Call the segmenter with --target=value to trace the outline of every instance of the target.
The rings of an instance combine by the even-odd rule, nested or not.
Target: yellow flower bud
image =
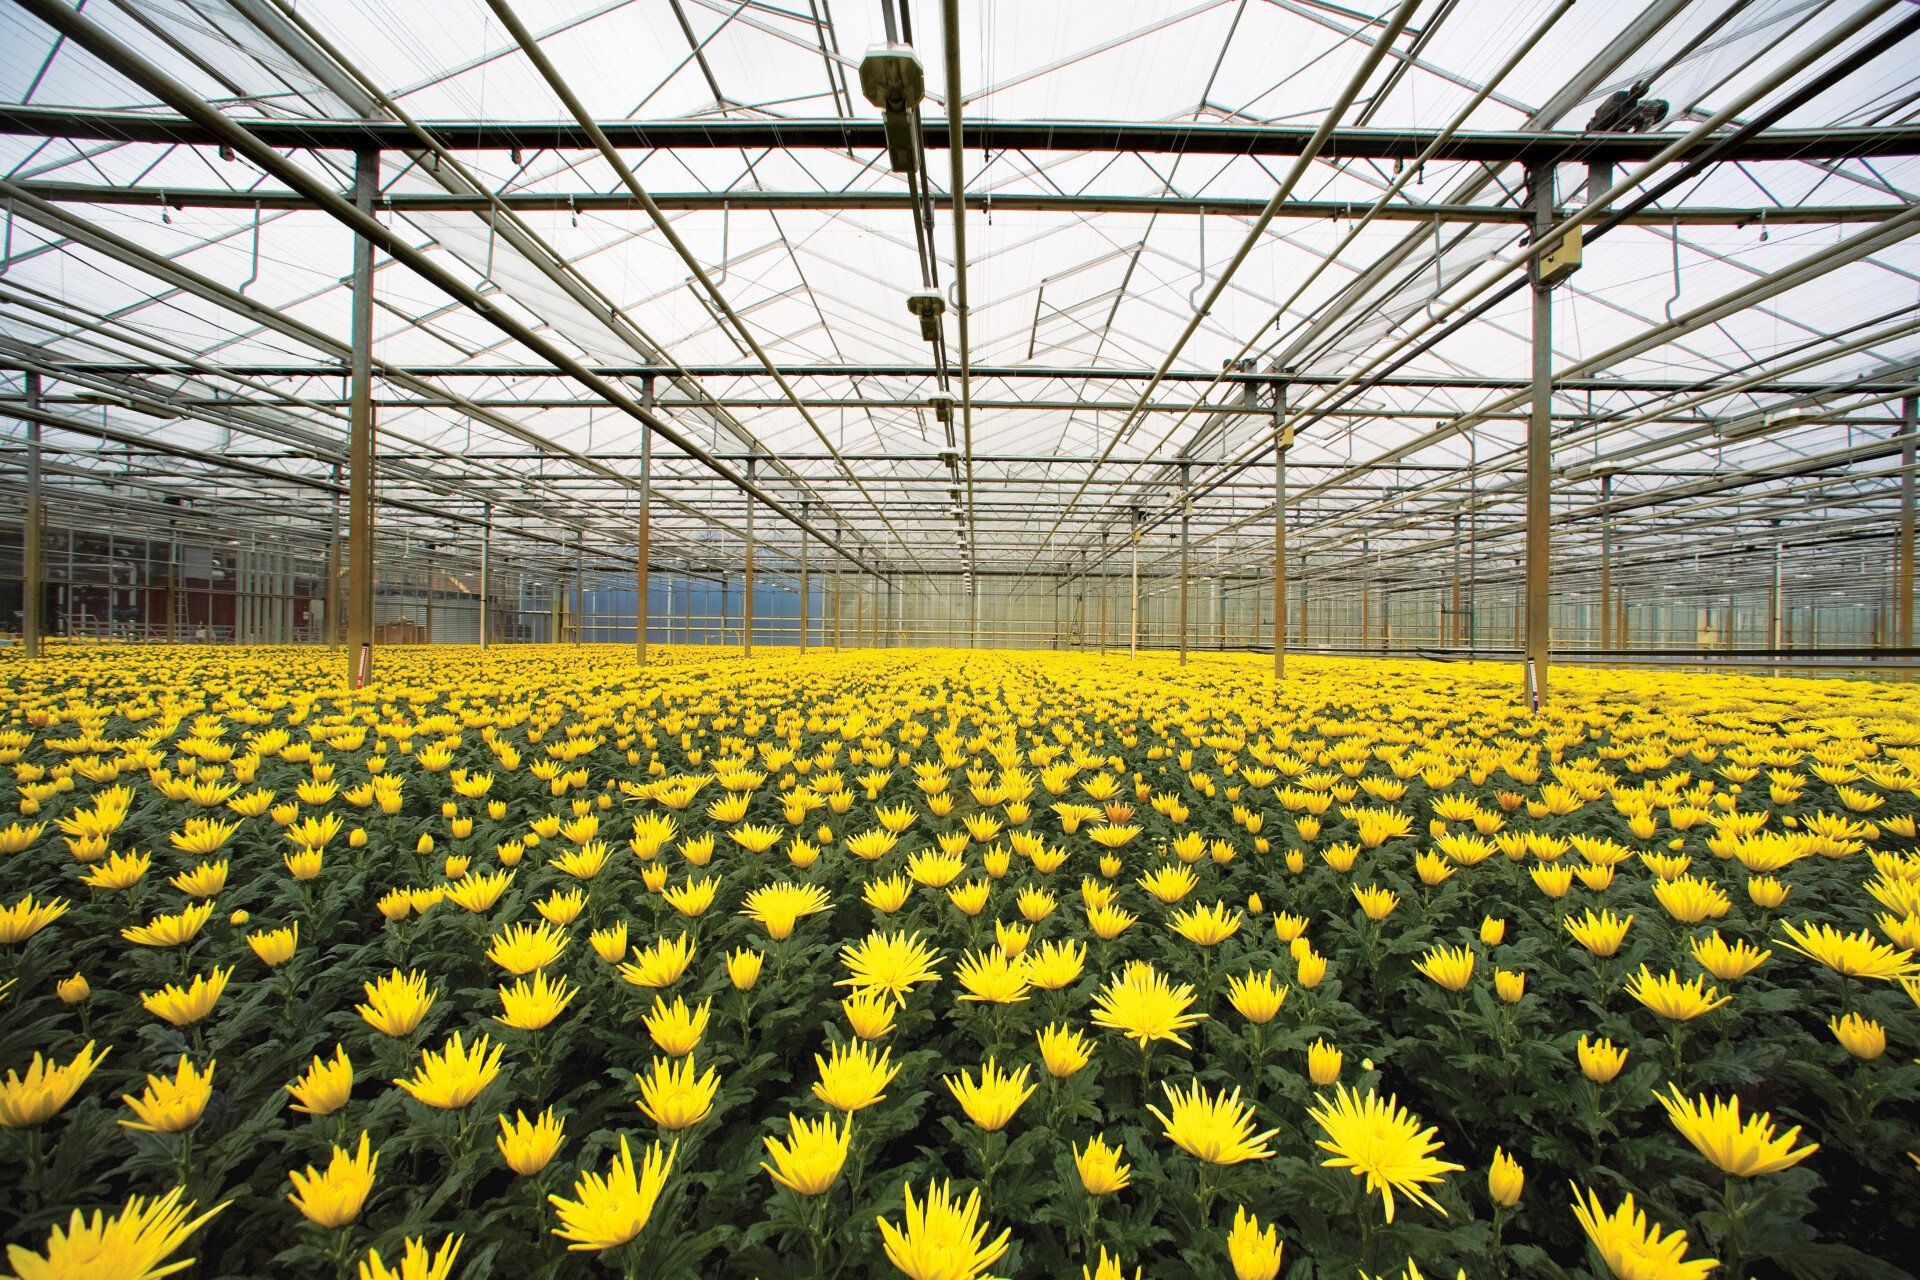
[[[1524,1185],[1524,1169],[1519,1163],[1497,1146],[1488,1173],[1488,1188],[1491,1198],[1500,1206],[1511,1208],[1519,1201]]]

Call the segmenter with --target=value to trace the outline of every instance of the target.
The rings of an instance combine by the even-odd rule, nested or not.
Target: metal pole
[[[485,503],[483,509],[483,520],[481,534],[478,599],[479,615],[477,625],[479,647],[484,650],[490,647],[491,629],[491,617],[490,600],[492,588],[491,567],[492,503]]]
[[[1535,280],[1532,298],[1532,376],[1531,409],[1526,448],[1526,504],[1523,694],[1533,707],[1544,706],[1548,697],[1550,506],[1552,354],[1552,288]],[[1549,165],[1528,171],[1536,237],[1554,225],[1554,168]]]
[[[803,526],[799,534],[800,585],[798,649],[802,655],[807,651],[810,617],[809,537]],[[803,519],[810,519],[810,501],[802,501]]]
[[[324,616],[326,641],[328,648],[338,648],[342,642],[340,577],[341,573],[341,552],[340,495],[341,467],[337,462],[332,465],[331,474],[334,490],[330,501],[329,534],[327,553],[327,579],[324,600]]]
[[[1101,537],[1102,544],[1100,562],[1102,569],[1100,584],[1100,626],[1099,653],[1104,656],[1108,645],[1109,593],[1109,579],[1105,567],[1107,563],[1106,548],[1108,536],[1103,530]]]
[[[1916,447],[1920,437],[1920,399],[1909,395],[1903,402],[1901,448],[1900,521],[1896,578],[1895,621],[1897,644],[1902,647],[1912,647],[1915,635],[1916,483]]]
[[[636,661],[641,666],[647,665],[650,618],[650,565],[652,434],[651,425],[643,422],[641,437],[641,458],[639,484],[639,507],[636,530]],[[642,404],[651,411],[655,403],[655,384],[652,376],[643,380]],[[669,618],[669,641],[671,635]]]
[[[1783,577],[1784,543],[1776,540],[1773,550],[1772,576],[1769,603],[1769,645],[1776,650],[1783,647]]]
[[[1363,536],[1361,554],[1362,561],[1359,587],[1360,595],[1360,613],[1359,648],[1365,650],[1371,642],[1371,596],[1369,539]]]
[[[836,652],[843,647],[842,602],[842,575],[839,560],[834,560],[832,574],[833,646]],[[841,536],[840,527],[836,524],[836,542]]]
[[[372,242],[363,234],[354,235],[353,286],[350,327],[349,492],[347,605],[349,686],[358,690],[371,679],[373,669],[374,563],[374,480],[375,450],[371,368],[374,275]],[[362,213],[370,214],[378,183],[380,152],[363,148],[355,152],[354,203]]]
[[[1286,389],[1284,383],[1275,387],[1274,421],[1275,443],[1274,489],[1275,499],[1274,528],[1273,647],[1273,671],[1276,681],[1285,675],[1286,624],[1286,501],[1287,491],[1286,456],[1288,441],[1285,437]]]
[[[586,601],[584,575],[584,530],[576,531],[573,585],[568,601],[567,621],[570,625],[573,644],[579,644],[584,642],[584,620]]]
[[[1462,542],[1461,517],[1457,512],[1452,518],[1453,537],[1452,548],[1452,575],[1450,597],[1450,611],[1451,623],[1448,629],[1448,642],[1456,647],[1461,643],[1463,594],[1461,571],[1462,557]]]
[[[742,610],[742,657],[752,658],[755,596],[755,504],[750,494],[746,501],[744,586]],[[751,485],[755,477],[756,458],[749,456],[746,465],[747,479]]]
[[[1302,579],[1300,585],[1300,623],[1298,631],[1299,639],[1304,648],[1310,641],[1310,590],[1311,582],[1308,553],[1302,552]]]
[[[1130,656],[1137,657],[1140,631],[1139,554],[1140,531],[1137,509],[1132,516],[1130,537],[1131,547],[1129,649]]]
[[[1613,646],[1612,545],[1612,529],[1611,506],[1614,476],[1610,473],[1603,476],[1601,482],[1601,499],[1600,532],[1601,548],[1599,586],[1600,608],[1600,649],[1609,651]]]
[[[1180,554],[1178,604],[1179,613],[1178,628],[1179,663],[1184,666],[1188,659],[1189,595],[1189,562],[1191,502],[1189,496],[1190,466],[1182,460],[1180,471]]]
[[[43,473],[40,422],[29,418],[25,421],[27,444],[27,498],[23,524],[22,649],[25,657],[36,658],[43,654],[44,534]],[[39,409],[42,392],[40,374],[30,371],[24,376],[28,409]]]

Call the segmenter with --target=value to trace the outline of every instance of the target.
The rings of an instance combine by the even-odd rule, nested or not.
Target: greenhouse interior
[[[1920,684],[1914,601],[1920,394],[1920,8],[1908,0],[443,0],[6,0],[0,10],[0,1228],[6,1280],[656,1278],[1223,1280],[1912,1280],[1920,1221]]]

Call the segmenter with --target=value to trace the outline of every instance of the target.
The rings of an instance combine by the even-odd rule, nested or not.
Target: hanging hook
[[[1187,295],[1190,307],[1198,311],[1199,307],[1197,296],[1204,288],[1207,280],[1205,234],[1206,218],[1204,207],[1199,214],[1199,279]]]
[[[1443,251],[1440,215],[1436,213],[1433,220],[1433,230],[1434,288],[1426,304],[1426,311],[1429,322],[1437,322],[1438,317],[1435,313],[1434,308],[1445,286],[1443,274]]]
[[[497,213],[488,216],[488,236],[482,283],[477,291],[482,292],[490,292],[498,288],[492,277],[492,272],[497,231]]]
[[[252,232],[252,259],[250,275],[238,286],[237,293],[244,295],[248,287],[258,281],[260,268],[260,248],[261,206],[255,202]]]
[[[0,246],[0,276],[6,275],[11,266],[12,248],[15,214],[13,202],[9,199],[6,203],[6,216],[4,236],[4,244]]]
[[[1767,211],[1762,209],[1759,216],[1760,226],[1760,234],[1759,239],[1760,243],[1764,243],[1768,242],[1770,234],[1767,224]]]
[[[1665,312],[1667,321],[1670,325],[1675,323],[1674,308],[1681,295],[1682,289],[1678,228],[1678,223],[1676,218],[1671,225],[1671,236],[1673,293],[1666,303]]]

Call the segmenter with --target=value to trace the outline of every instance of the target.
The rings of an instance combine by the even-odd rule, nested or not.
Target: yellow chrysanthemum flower
[[[1377,1093],[1362,1094],[1341,1084],[1329,1101],[1324,1095],[1309,1113],[1326,1135],[1315,1143],[1330,1155],[1324,1166],[1348,1169],[1355,1177],[1364,1179],[1367,1190],[1382,1195],[1386,1221],[1393,1222],[1395,1191],[1424,1204],[1445,1217],[1445,1210],[1422,1188],[1444,1181],[1444,1175],[1464,1167],[1435,1157],[1442,1148],[1433,1127],[1421,1128],[1418,1119],[1392,1097],[1382,1100]]]
[[[356,1011],[365,1022],[383,1035],[396,1038],[408,1036],[417,1029],[438,998],[438,992],[428,990],[426,973],[418,971],[403,972],[396,969],[373,981],[362,982],[367,1002],[356,1006]]]
[[[775,1182],[804,1197],[824,1195],[837,1179],[847,1159],[852,1133],[850,1116],[842,1116],[837,1129],[832,1115],[810,1121],[790,1114],[788,1118],[788,1137],[784,1142],[772,1136],[762,1138],[771,1166],[763,1161],[760,1166]]]
[[[991,1132],[1003,1129],[1036,1087],[1028,1084],[1030,1069],[1023,1065],[1016,1071],[1002,1071],[992,1057],[981,1067],[978,1080],[967,1074],[945,1077],[945,1083],[968,1117],[979,1128]]]
[[[504,1114],[497,1117],[502,1131],[494,1140],[503,1160],[517,1176],[526,1177],[537,1175],[552,1161],[564,1139],[565,1125],[550,1106],[535,1119],[529,1120],[524,1111],[517,1111],[511,1122]]]
[[[975,1280],[1010,1249],[1011,1231],[1005,1231],[989,1242],[990,1226],[980,1219],[979,1190],[969,1191],[964,1202],[952,1195],[950,1183],[930,1185],[924,1201],[916,1204],[911,1183],[904,1186],[905,1216],[900,1227],[882,1216],[878,1221],[888,1262],[911,1280]]]
[[[833,1109],[849,1113],[869,1107],[884,1099],[885,1091],[900,1069],[891,1062],[889,1049],[875,1049],[863,1040],[849,1044],[834,1044],[828,1057],[814,1056],[819,1077],[812,1087],[813,1095]]]
[[[479,1035],[469,1046],[460,1032],[455,1032],[438,1051],[425,1050],[412,1075],[406,1078],[397,1078],[392,1082],[418,1101],[436,1109],[456,1110],[471,1104],[499,1074],[503,1046],[492,1043],[487,1035]]]
[[[451,1280],[452,1269],[464,1240],[459,1234],[445,1237],[437,1250],[429,1251],[425,1237],[407,1237],[404,1242],[398,1266],[388,1267],[377,1249],[369,1250],[367,1257],[358,1263],[358,1280]]]
[[[1192,985],[1174,983],[1147,962],[1129,962],[1119,977],[1111,980],[1095,995],[1091,1020],[1093,1025],[1121,1032],[1145,1051],[1156,1041],[1167,1040],[1185,1049],[1190,1047],[1179,1033],[1205,1019],[1205,1013],[1187,1013],[1196,998]]]
[[[181,1133],[191,1128],[200,1121],[211,1095],[215,1064],[210,1059],[204,1072],[198,1070],[186,1055],[182,1053],[177,1061],[175,1073],[172,1077],[147,1075],[145,1089],[138,1095],[122,1095],[122,1100],[138,1119],[121,1119],[118,1123],[126,1128],[159,1133]]]
[[[292,1110],[318,1117],[335,1114],[349,1100],[354,1083],[354,1071],[344,1046],[336,1045],[335,1055],[330,1060],[314,1056],[310,1066],[298,1079],[283,1087],[295,1099],[290,1105]]]
[[[97,1209],[89,1219],[78,1209],[73,1210],[65,1228],[54,1226],[42,1253],[15,1244],[7,1247],[7,1262],[17,1280],[156,1280],[192,1267],[195,1258],[168,1260],[192,1234],[227,1207],[227,1201],[194,1218],[194,1201],[182,1202],[186,1189],[177,1187],[154,1199],[134,1196],[112,1217]]]
[[[1794,1150],[1800,1131],[1798,1125],[1777,1136],[1769,1116],[1763,1113],[1742,1119],[1738,1097],[1687,1099],[1675,1085],[1669,1094],[1655,1094],[1677,1130],[1711,1163],[1729,1177],[1751,1178],[1788,1169],[1819,1150],[1816,1143]]]
[[[657,1140],[647,1148],[642,1167],[637,1172],[626,1136],[620,1136],[620,1151],[604,1176],[590,1171],[581,1174],[574,1187],[574,1200],[549,1194],[560,1224],[552,1234],[569,1241],[569,1251],[603,1251],[629,1243],[645,1228],[671,1173],[678,1142],[664,1148]]]
[[[1282,1266],[1284,1246],[1279,1238],[1276,1226],[1269,1224],[1263,1227],[1257,1218],[1240,1205],[1236,1207],[1234,1222],[1227,1239],[1228,1256],[1237,1280],[1275,1280]]]
[[[1630,1193],[1615,1211],[1607,1213],[1596,1192],[1583,1192],[1575,1186],[1574,1213],[1601,1258],[1617,1280],[1703,1280],[1719,1265],[1716,1259],[1685,1260],[1687,1237],[1685,1231],[1664,1232],[1637,1209]]]
[[[1168,1083],[1162,1085],[1169,1107],[1167,1114],[1150,1105],[1147,1109],[1161,1124],[1164,1135],[1179,1148],[1210,1165],[1230,1165],[1271,1158],[1274,1153],[1266,1142],[1278,1133],[1277,1128],[1256,1133],[1253,1107],[1242,1104],[1238,1087],[1230,1093],[1207,1094],[1196,1079],[1185,1093]]]
[[[233,967],[216,968],[207,974],[196,975],[188,985],[168,984],[156,992],[140,994],[141,1003],[149,1012],[177,1027],[189,1026],[211,1014],[232,975]]]
[[[1787,946],[1848,978],[1889,981],[1915,973],[1913,953],[1879,942],[1865,929],[1848,934],[1824,923],[1798,926],[1785,922],[1782,927],[1788,938]]]
[[[840,951],[841,962],[850,976],[840,980],[835,985],[884,992],[903,1005],[907,995],[919,984],[939,981],[939,954],[916,934],[876,932],[857,942],[844,947]]]
[[[333,1146],[330,1162],[324,1171],[310,1164],[304,1172],[290,1171],[289,1178],[294,1190],[287,1198],[308,1220],[325,1229],[339,1229],[358,1219],[373,1184],[379,1161],[379,1153],[371,1151],[369,1134],[362,1132],[357,1152],[352,1153],[337,1145]]]
[[[676,1131],[690,1127],[711,1114],[720,1083],[717,1071],[711,1066],[698,1076],[691,1053],[678,1058],[653,1058],[649,1074],[635,1076],[640,1092],[639,1109],[664,1130]]]
[[[0,1128],[19,1129],[38,1127],[63,1109],[110,1051],[105,1048],[95,1051],[95,1042],[90,1040],[68,1063],[60,1064],[34,1052],[24,1076],[11,1069],[0,1083]]]

